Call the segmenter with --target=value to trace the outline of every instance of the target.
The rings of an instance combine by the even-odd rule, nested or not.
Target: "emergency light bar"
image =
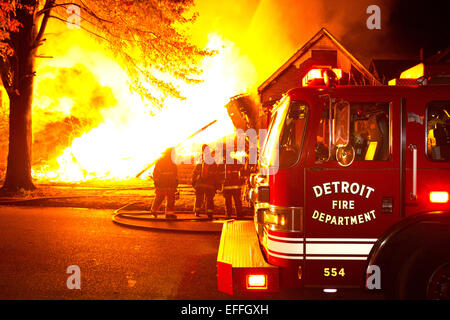
[[[389,80],[388,85],[412,85],[416,84],[417,80],[418,79],[425,76],[425,67],[424,63],[420,63],[406,70],[401,73],[399,78],[397,79],[393,79]]]
[[[423,63],[420,63],[404,71],[400,74],[400,79],[417,79],[424,76],[425,74],[425,67]]]
[[[422,62],[410,68],[405,70],[400,74],[399,78],[396,78],[389,80],[388,85],[416,85],[439,84],[450,84],[450,66],[447,64],[425,64]]]
[[[303,77],[302,82],[302,86],[307,86],[312,84],[317,81],[319,85],[324,85],[325,83],[325,70],[329,70],[333,71],[336,76],[338,80],[342,78],[342,69],[334,68],[316,68],[309,70],[307,74]]]

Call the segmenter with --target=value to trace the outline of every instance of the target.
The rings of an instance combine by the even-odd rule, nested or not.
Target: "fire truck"
[[[331,292],[345,288],[360,288],[382,292],[389,298],[412,299],[444,299],[449,297],[450,273],[450,87],[449,78],[441,73],[434,76],[426,73],[427,67],[421,66],[422,74],[410,85],[338,86],[339,70],[325,69],[312,69],[303,80],[303,86],[289,90],[274,107],[266,139],[260,150],[259,173],[253,177],[254,219],[245,221],[229,220],[223,226],[217,260],[218,290],[232,295],[250,295],[263,292],[276,292],[289,288],[321,288]]]

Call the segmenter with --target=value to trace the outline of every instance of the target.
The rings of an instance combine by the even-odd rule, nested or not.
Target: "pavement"
[[[128,228],[177,232],[206,233],[221,234],[223,223],[231,219],[225,216],[224,200],[221,194],[217,194],[214,200],[216,207],[215,213],[212,219],[203,214],[197,217],[193,214],[192,208],[195,198],[195,194],[192,188],[185,186],[179,188],[181,196],[176,203],[175,218],[165,218],[164,212],[159,212],[156,218],[147,211],[154,196],[154,188],[147,186],[130,186],[111,188],[107,188],[87,186],[50,186],[46,185],[40,187],[37,194],[28,195],[24,198],[12,198],[0,197],[0,205],[13,206],[56,207],[65,207],[113,210],[112,221],[116,224]],[[252,220],[253,214],[249,207],[245,207],[243,219]]]
[[[0,206],[0,300],[6,300],[140,300],[188,300],[231,299],[217,290],[216,265],[217,251],[220,241],[220,234],[195,233],[136,230],[119,226],[111,221],[113,210],[63,207],[42,207],[34,206]],[[81,276],[81,290],[71,290],[67,285],[67,281],[71,275],[67,273],[68,266],[79,266]],[[150,308],[148,312],[154,314]]]

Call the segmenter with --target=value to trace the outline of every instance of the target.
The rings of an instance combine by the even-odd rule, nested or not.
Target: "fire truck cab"
[[[254,221],[227,221],[223,227],[217,261],[218,290],[231,294],[259,292],[275,292],[285,288],[313,288],[334,289],[354,287],[379,290],[392,298],[426,298],[437,299],[449,297],[450,267],[450,85],[368,86],[335,86],[336,74],[322,72],[325,82],[292,89],[273,108],[271,121],[264,144],[260,151],[260,173],[257,178]]]

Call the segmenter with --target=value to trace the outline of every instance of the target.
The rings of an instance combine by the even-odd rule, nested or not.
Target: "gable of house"
[[[264,82],[258,88],[261,103],[263,107],[270,107],[281,98],[283,94],[292,88],[300,86],[303,78],[311,68],[322,67],[340,68],[343,72],[343,76],[339,84],[352,84],[356,85],[381,84],[360,62],[343,47],[335,37],[324,28],[323,28],[301,48]]]

